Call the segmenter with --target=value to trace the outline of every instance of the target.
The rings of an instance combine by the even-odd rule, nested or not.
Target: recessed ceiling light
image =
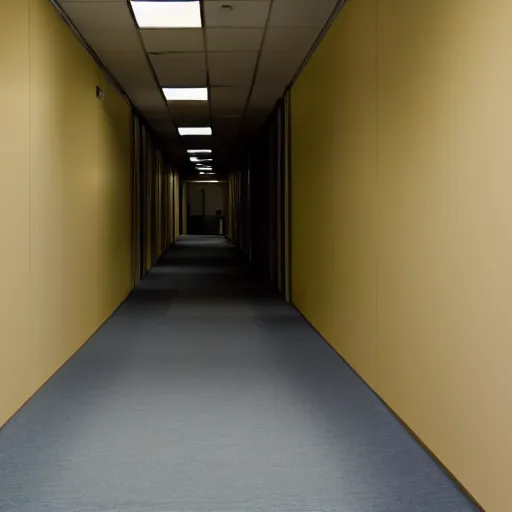
[[[208,101],[208,92],[207,88],[163,88],[164,95],[167,101]]]
[[[210,171],[213,169],[210,167],[197,167],[196,169],[200,171]]]
[[[183,136],[191,136],[198,135],[196,136],[205,135],[209,136],[212,135],[212,131],[211,127],[179,127],[178,130],[179,134]]]
[[[137,1],[130,1],[137,23],[140,28],[196,28],[202,26],[201,18],[200,5],[200,1]]]
[[[213,153],[211,149],[189,149],[188,148],[187,153],[192,154]]]
[[[211,158],[206,158],[190,157],[190,161],[193,162],[210,162],[214,160]]]
[[[192,183],[220,183],[220,181],[218,180],[193,180]]]

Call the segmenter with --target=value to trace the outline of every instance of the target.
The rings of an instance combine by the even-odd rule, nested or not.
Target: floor
[[[238,253],[224,238],[183,238],[85,347],[0,431],[0,512],[463,512],[477,510],[359,379],[295,311],[261,284]]]

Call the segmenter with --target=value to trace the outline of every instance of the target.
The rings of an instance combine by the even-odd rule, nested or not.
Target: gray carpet
[[[347,366],[338,358],[296,311],[262,286],[233,248],[221,238],[192,238],[181,240],[87,345],[0,431],[0,512],[23,512],[462,512],[477,510]]]

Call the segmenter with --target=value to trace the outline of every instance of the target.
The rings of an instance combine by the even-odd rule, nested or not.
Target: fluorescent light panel
[[[190,157],[190,161],[193,162],[198,162],[196,163],[203,162],[210,162],[214,160],[211,158],[206,158]]]
[[[210,171],[213,169],[210,167],[197,167],[196,169],[200,171]]]
[[[137,23],[140,28],[197,28],[202,26],[201,18],[200,5],[200,1],[171,1],[167,2],[161,1],[130,1],[135,17]]]
[[[208,101],[208,92],[207,88],[163,88],[164,95],[167,101]]]
[[[209,136],[212,135],[212,131],[211,127],[179,127],[178,130],[179,134],[183,136],[198,136],[205,135]]]
[[[210,149],[189,149],[188,148],[187,153],[192,154],[207,154],[212,153],[212,150]]]

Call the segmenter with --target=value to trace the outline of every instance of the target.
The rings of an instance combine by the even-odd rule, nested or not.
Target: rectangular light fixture
[[[193,180],[192,183],[220,183],[220,181],[218,180]]]
[[[198,28],[202,26],[200,7],[200,1],[130,1],[136,21],[140,28]]]
[[[192,156],[191,158],[190,156],[190,161],[193,162],[210,162],[214,159],[208,158],[200,158]]]
[[[212,150],[210,149],[189,149],[188,148],[187,153],[192,154],[208,154],[212,153]]]
[[[212,167],[197,167],[196,169],[200,171],[211,171],[212,169]]]
[[[204,88],[163,88],[164,95],[167,101],[208,101],[208,90],[205,86]]]
[[[212,135],[212,131],[211,127],[179,127],[178,130],[179,134],[183,136],[198,136],[205,135],[209,136]]]

